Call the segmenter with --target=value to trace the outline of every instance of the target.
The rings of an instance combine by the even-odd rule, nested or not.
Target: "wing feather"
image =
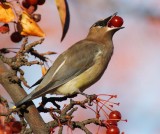
[[[95,58],[98,52],[100,51],[99,46],[99,45],[94,42],[90,41],[84,41],[82,40],[71,47],[66,51],[59,56],[45,76],[44,78],[38,87],[33,91],[32,96],[34,98],[36,98],[45,94],[51,91],[53,92],[54,89],[64,84],[77,76],[82,73],[89,68],[95,63]]]

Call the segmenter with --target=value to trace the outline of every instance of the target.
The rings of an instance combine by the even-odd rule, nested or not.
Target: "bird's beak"
[[[108,27],[108,25],[111,19],[118,14],[117,12],[112,15],[106,18],[107,19],[100,20],[93,24],[92,27],[100,26],[103,27]],[[112,27],[113,31],[114,29],[117,30],[124,28],[125,27]]]
[[[105,26],[110,27],[108,26],[111,19],[115,16],[117,16],[118,12],[115,13],[111,16],[105,19],[104,20],[107,25]],[[124,28],[125,27],[112,27],[112,31],[113,30],[117,31]]]
[[[103,20],[103,24],[105,24],[102,26],[106,27],[104,26],[108,26],[109,21],[115,16],[118,14],[117,12],[112,15]]]

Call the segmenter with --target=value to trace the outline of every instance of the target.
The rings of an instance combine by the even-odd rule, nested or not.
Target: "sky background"
[[[117,94],[118,98],[113,101],[120,102],[120,106],[114,108],[122,112],[122,118],[128,120],[128,123],[123,122],[119,123],[120,130],[126,134],[159,134],[160,128],[160,102],[159,98],[160,94],[160,82],[159,78],[160,70],[160,43],[159,45],[160,37],[160,0],[136,0],[132,1],[124,0],[84,0],[86,1],[78,0],[68,0],[70,11],[71,21],[69,30],[63,42],[60,42],[62,31],[59,16],[54,1],[50,1],[48,0],[44,6],[39,7],[36,13],[42,13],[42,21],[38,23],[47,35],[43,44],[36,47],[37,50],[41,52],[50,51],[56,51],[58,54],[49,57],[53,62],[57,56],[73,44],[78,41],[86,37],[88,30],[93,23],[100,19],[106,18],[116,12],[124,19],[124,25],[125,29],[119,31],[113,36],[114,48],[114,53],[107,69],[102,78],[95,84],[85,91],[88,94],[94,93],[98,94],[102,93],[111,94]],[[41,77],[41,68],[37,65],[32,67],[24,67],[25,73],[25,77],[28,81],[28,85],[32,85],[37,79]],[[0,48],[5,47],[19,47],[20,44],[15,44],[10,41],[8,36],[1,34],[0,39],[1,41]],[[0,90],[2,95],[10,100],[7,94],[1,86]],[[82,111],[76,112],[75,115],[77,119],[82,118]],[[84,118],[88,118],[92,113],[86,112],[83,116]],[[28,38],[30,42],[40,39],[36,37]],[[48,115],[44,114],[46,122],[52,119]],[[40,98],[35,100],[36,105],[40,102]],[[78,129],[76,133],[83,134]],[[92,130],[94,134],[93,126],[89,126]],[[101,133],[105,133],[105,131],[101,129]]]

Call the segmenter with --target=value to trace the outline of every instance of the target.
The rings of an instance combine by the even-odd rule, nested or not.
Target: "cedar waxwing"
[[[67,96],[73,95],[83,91],[87,88],[92,85],[100,79],[107,67],[113,53],[113,45],[112,38],[115,32],[124,27],[109,27],[108,25],[109,21],[118,13],[116,13],[111,16],[103,20],[101,20],[92,25],[86,38],[78,42],[73,45],[68,49],[61,54],[59,56],[55,61],[48,71],[43,77],[41,80],[41,82],[38,87],[34,90],[27,96],[16,104],[16,106],[19,106],[25,103],[41,96],[43,96],[49,93],[52,94],[62,95]]]

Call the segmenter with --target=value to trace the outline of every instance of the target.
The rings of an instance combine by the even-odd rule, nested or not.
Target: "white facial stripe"
[[[60,69],[64,64],[65,63],[65,59],[56,70],[53,75],[52,77],[52,79],[55,75]]]

